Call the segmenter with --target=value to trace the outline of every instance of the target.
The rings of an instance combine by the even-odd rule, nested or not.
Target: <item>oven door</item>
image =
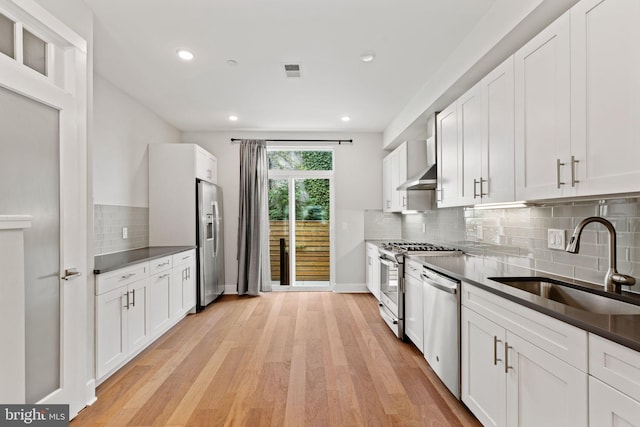
[[[400,284],[398,263],[383,257],[380,257],[380,279],[381,301],[397,319],[399,317],[398,306],[400,290],[399,285]]]

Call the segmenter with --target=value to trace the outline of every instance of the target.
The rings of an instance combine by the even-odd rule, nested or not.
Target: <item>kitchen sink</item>
[[[556,280],[538,277],[507,278],[493,277],[488,279],[490,279],[501,283],[574,308],[588,312],[601,314],[614,315],[640,315],[640,306],[635,305],[611,298],[607,296],[580,289],[574,285],[564,283]]]

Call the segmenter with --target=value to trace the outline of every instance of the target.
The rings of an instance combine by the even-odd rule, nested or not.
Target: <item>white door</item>
[[[640,191],[640,169],[637,164],[640,153],[640,34],[640,2],[632,0],[623,1],[613,0],[584,0],[571,9],[571,129],[572,153],[577,162],[574,166],[579,195],[591,195]]]
[[[382,161],[383,194],[383,212],[391,212],[393,208],[392,206],[393,200],[395,193],[392,189],[392,182],[393,178],[392,167],[392,161],[393,155],[389,153]]]
[[[595,378],[590,376],[589,379],[589,425],[593,427],[640,427],[640,402],[637,401],[609,386]]]
[[[407,190],[397,190],[397,187],[407,180],[407,164],[408,146],[406,141],[393,151],[392,165],[394,180],[393,179],[391,191],[395,194],[395,207],[393,210],[399,212],[407,209]]]
[[[582,427],[588,424],[588,399],[587,374],[571,366],[536,346],[514,334],[507,332],[507,345],[504,357],[507,373],[507,426]]]
[[[406,275],[405,282],[405,292],[404,296],[405,302],[405,319],[404,331],[418,349],[422,352],[424,351],[423,346],[423,285],[421,280],[411,275]],[[420,272],[416,273],[419,277]]]
[[[150,340],[150,318],[149,279],[143,279],[128,286],[128,292],[126,317],[128,349],[128,354],[134,353],[139,349],[144,347]]]
[[[166,329],[170,322],[171,316],[170,295],[172,278],[171,270],[154,275],[150,279],[149,289],[150,311],[150,328],[151,336],[155,337],[162,333]]]
[[[481,164],[482,158],[482,129],[481,96],[480,85],[475,85],[456,102],[458,106],[458,141],[459,147],[458,151],[459,191],[458,206],[480,203],[480,181],[482,174]]]
[[[540,33],[515,53],[515,114],[516,200],[532,200],[568,196],[569,181],[570,139],[570,31],[569,12],[567,12]]]
[[[505,329],[473,311],[463,306],[461,316],[461,382],[462,388],[461,399],[485,426],[506,426],[506,411],[505,407],[506,395],[506,380],[504,372],[504,355]]]
[[[0,144],[0,157],[3,161],[0,183],[0,213],[33,214],[33,227],[25,233],[25,261],[36,268],[27,268],[26,287],[26,360],[27,372],[25,401],[31,403],[70,404],[70,416],[74,416],[93,395],[93,388],[89,383],[88,353],[93,345],[87,342],[88,304],[87,288],[88,264],[87,231],[86,70],[86,42],[35,3],[3,2],[0,10],[13,28],[9,34],[16,34],[13,54],[0,54],[0,106],[0,140],[15,142]],[[25,153],[22,143],[31,145],[31,150]],[[29,188],[40,182],[42,187]]]
[[[126,298],[127,287],[121,287],[99,295],[96,299],[96,335],[98,339],[96,343],[96,374],[99,379],[120,364],[128,355],[128,336]]]
[[[195,264],[192,259],[189,263],[185,268],[185,278],[182,283],[182,293],[183,313],[189,311],[194,307],[195,303]]]
[[[438,176],[437,202],[438,207],[445,207],[456,206],[459,192],[458,151],[458,118],[456,104],[454,103],[437,115],[438,161],[437,160]]]
[[[514,66],[513,55],[491,72],[481,81],[482,117],[483,130],[482,135],[482,172],[479,193],[481,193],[483,203],[513,202],[515,196],[514,157]]]

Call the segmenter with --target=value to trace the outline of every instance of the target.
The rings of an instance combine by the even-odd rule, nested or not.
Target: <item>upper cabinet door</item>
[[[640,191],[640,51],[640,0],[582,0],[571,9],[571,123],[572,151],[576,162],[575,167],[578,195],[591,195]]]
[[[438,159],[437,163],[438,173],[437,204],[439,208],[444,207],[457,206],[458,196],[459,191],[458,184],[458,130],[457,107],[456,102],[437,115],[437,133]]]
[[[570,17],[568,11],[515,53],[515,114],[516,200],[526,200],[552,198],[571,195],[565,188],[571,187],[569,169],[570,147]]]
[[[458,136],[458,147],[459,194],[458,205],[469,205],[481,203],[480,184],[482,176],[482,130],[481,93],[479,85],[475,85],[458,100],[458,123],[459,127]]]
[[[483,203],[512,202],[515,196],[514,157],[514,59],[512,55],[503,63],[485,77],[480,83],[482,106],[482,172],[479,190]]]

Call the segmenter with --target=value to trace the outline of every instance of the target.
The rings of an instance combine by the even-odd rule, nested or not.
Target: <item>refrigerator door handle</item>
[[[213,240],[214,238],[213,247],[213,258],[217,257],[218,253],[219,245],[219,216],[218,201],[212,202],[213,220]]]

